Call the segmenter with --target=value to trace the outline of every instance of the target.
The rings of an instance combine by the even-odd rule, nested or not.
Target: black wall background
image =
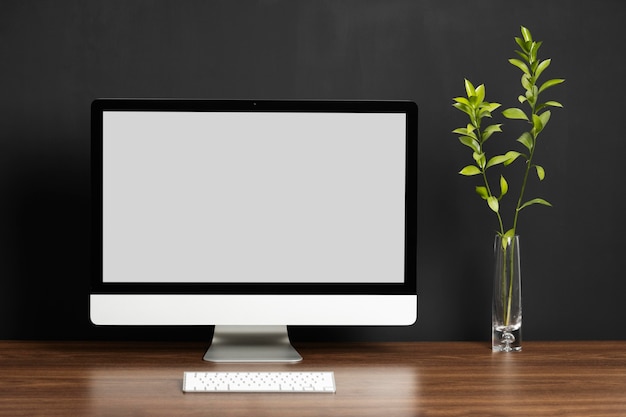
[[[155,97],[293,99],[409,99],[420,105],[419,148],[419,320],[415,326],[399,329],[294,329],[296,337],[364,337],[423,340],[487,340],[490,336],[491,260],[495,220],[473,190],[474,181],[456,174],[471,158],[451,130],[466,123],[462,114],[451,107],[452,97],[464,94],[463,78],[487,85],[487,99],[512,107],[521,91],[519,71],[509,64],[521,24],[529,28],[537,40],[545,40],[540,57],[553,59],[545,77],[566,77],[566,83],[545,93],[546,97],[562,101],[566,109],[556,111],[542,137],[536,160],[547,169],[546,181],[531,185],[528,196],[539,195],[553,202],[554,208],[532,207],[523,212],[521,223],[525,339],[625,339],[624,315],[626,234],[623,160],[626,150],[623,125],[626,91],[624,60],[626,5],[622,0],[526,2],[443,0],[244,0],[232,1],[194,0],[172,1],[1,0],[0,15],[0,338],[106,338],[110,337],[205,338],[207,329],[95,329],[88,321],[88,295],[90,231],[89,178],[90,101],[98,97]],[[514,142],[513,132],[492,140]]]

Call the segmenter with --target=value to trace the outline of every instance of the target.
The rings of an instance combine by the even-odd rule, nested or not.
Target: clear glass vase
[[[494,243],[495,266],[493,286],[492,315],[492,351],[497,352],[513,352],[522,350],[521,328],[522,324],[521,283],[520,254],[519,236],[503,238],[497,234]]]

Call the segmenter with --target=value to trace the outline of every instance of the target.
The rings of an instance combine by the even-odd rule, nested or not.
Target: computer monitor
[[[90,294],[90,318],[95,325],[215,325],[213,341],[204,359],[214,361],[296,361],[302,359],[289,343],[287,325],[337,326],[404,326],[413,324],[417,317],[416,269],[417,171],[417,105],[404,101],[285,101],[130,99],[96,99],[92,104],[93,267]]]

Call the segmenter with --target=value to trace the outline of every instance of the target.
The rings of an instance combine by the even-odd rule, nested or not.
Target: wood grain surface
[[[299,364],[213,364],[201,361],[206,345],[194,343],[1,341],[0,342],[0,415],[6,416],[458,416],[626,416],[626,341],[560,342],[526,342],[523,352],[510,354],[492,353],[488,343],[472,342],[363,343],[351,344],[304,344],[296,346],[305,359]],[[181,390],[183,372],[195,370],[335,371],[337,394],[283,394],[279,393],[185,394]]]

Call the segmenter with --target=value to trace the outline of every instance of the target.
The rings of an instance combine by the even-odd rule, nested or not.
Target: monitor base
[[[238,325],[232,326],[216,325],[211,345],[205,354],[203,360],[213,362],[298,362],[303,359],[290,343],[287,331],[287,326],[282,325],[274,326],[242,326]]]

